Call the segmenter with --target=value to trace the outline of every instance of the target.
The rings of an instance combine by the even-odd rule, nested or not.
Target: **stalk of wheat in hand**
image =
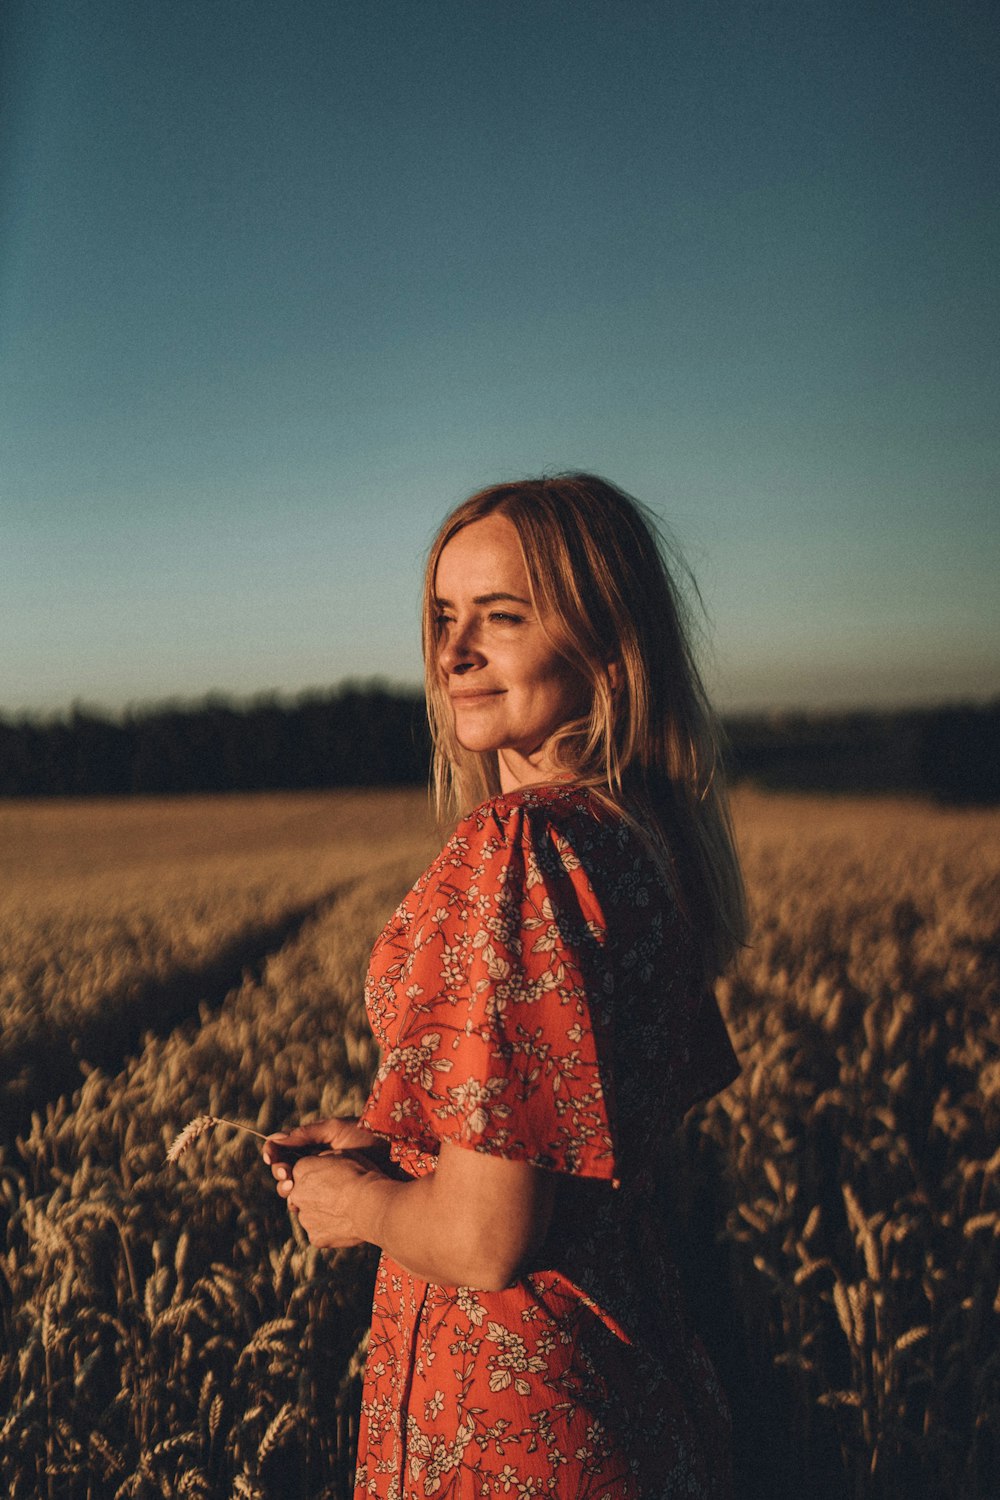
[[[201,1115],[189,1121],[177,1135],[168,1149],[165,1160],[168,1164],[177,1161],[194,1141],[211,1129],[219,1125],[225,1125],[252,1135],[262,1140],[268,1139],[264,1134],[240,1123],[209,1115]]]

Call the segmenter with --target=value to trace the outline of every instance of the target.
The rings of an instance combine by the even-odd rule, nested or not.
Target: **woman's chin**
[[[500,750],[497,736],[493,734],[484,726],[478,726],[473,722],[460,722],[456,721],[454,728],[455,738],[459,746],[466,751],[481,753]]]

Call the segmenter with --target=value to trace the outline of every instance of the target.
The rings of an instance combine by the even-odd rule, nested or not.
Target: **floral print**
[[[689,931],[641,837],[587,789],[566,785],[526,789],[493,799],[471,813],[393,915],[374,948],[366,988],[367,1009],[383,1055],[362,1123],[388,1139],[395,1162],[414,1177],[433,1171],[442,1141],[530,1163],[558,1174],[556,1206],[546,1244],[520,1281],[498,1293],[426,1283],[383,1255],[378,1269],[362,1413],[356,1499],[407,1500],[548,1496],[564,1500],[719,1500],[728,1494],[728,1416],[714,1372],[687,1320],[655,1205],[656,1166],[662,1142],[690,1105],[731,1082],[736,1062],[713,997],[699,991]]]

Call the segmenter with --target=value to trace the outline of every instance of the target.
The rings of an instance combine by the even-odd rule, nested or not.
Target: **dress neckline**
[[[592,787],[576,782],[539,782],[518,787],[506,792],[500,792],[484,800],[469,811],[464,817],[471,817],[502,804],[535,803],[551,802],[557,799],[565,801],[578,800],[592,805],[595,801]]]

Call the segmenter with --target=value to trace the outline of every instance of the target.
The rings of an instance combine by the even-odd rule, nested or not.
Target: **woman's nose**
[[[475,633],[471,625],[459,626],[455,624],[450,631],[439,652],[439,665],[445,673],[462,672],[482,662],[482,655],[476,643]]]

